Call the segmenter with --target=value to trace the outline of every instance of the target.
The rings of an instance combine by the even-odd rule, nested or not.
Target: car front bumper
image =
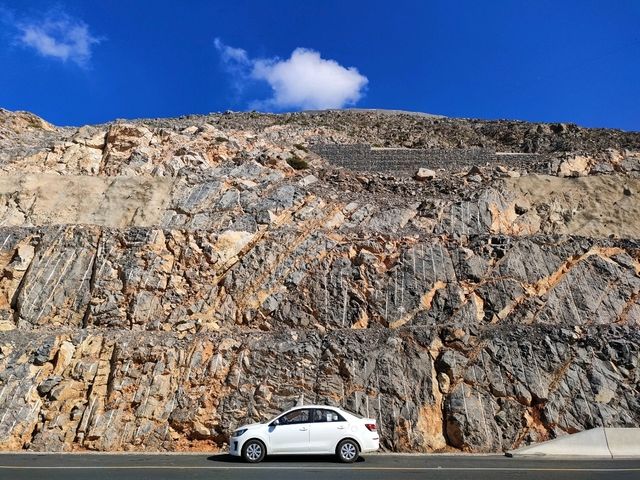
[[[235,456],[239,456],[241,455],[242,447],[242,443],[243,443],[240,438],[241,437],[231,437],[229,445],[229,449],[228,451],[229,455]]]

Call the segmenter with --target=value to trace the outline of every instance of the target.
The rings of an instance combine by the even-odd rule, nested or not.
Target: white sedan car
[[[341,462],[354,462],[361,453],[376,451],[379,447],[379,438],[376,426],[376,420],[361,418],[336,407],[309,405],[305,405],[288,410],[266,423],[260,423],[241,426],[231,434],[229,452],[232,456],[242,456],[245,461],[255,463],[262,461],[266,455],[287,454],[336,454]]]

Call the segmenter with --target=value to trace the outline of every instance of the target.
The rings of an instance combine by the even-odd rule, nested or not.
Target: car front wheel
[[[261,441],[257,440],[248,440],[244,445],[242,451],[242,456],[245,461],[249,463],[257,463],[263,460],[266,454],[266,449],[264,445]]]
[[[339,460],[344,463],[351,463],[357,460],[359,453],[359,449],[357,444],[354,440],[347,439],[340,442],[337,447],[336,452]]]

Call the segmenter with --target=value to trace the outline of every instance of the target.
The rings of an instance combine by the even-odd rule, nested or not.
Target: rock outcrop
[[[579,128],[573,125],[474,121],[369,112],[321,112],[279,115],[229,114],[124,122],[78,128],[57,128],[28,113],[0,112],[0,448],[40,450],[212,450],[224,446],[229,432],[239,424],[264,419],[298,402],[327,402],[379,420],[383,448],[396,451],[500,451],[592,427],[640,426],[640,200],[640,134]],[[492,149],[492,161],[469,168],[457,163],[422,166],[433,171],[426,181],[392,171],[346,169],[315,153],[314,145],[328,143],[417,149]],[[501,153],[527,154],[527,163],[501,163]]]

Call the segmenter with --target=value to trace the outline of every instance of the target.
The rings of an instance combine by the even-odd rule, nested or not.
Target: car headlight
[[[246,428],[244,429],[239,429],[233,432],[232,437],[239,437],[243,435],[247,430]]]

